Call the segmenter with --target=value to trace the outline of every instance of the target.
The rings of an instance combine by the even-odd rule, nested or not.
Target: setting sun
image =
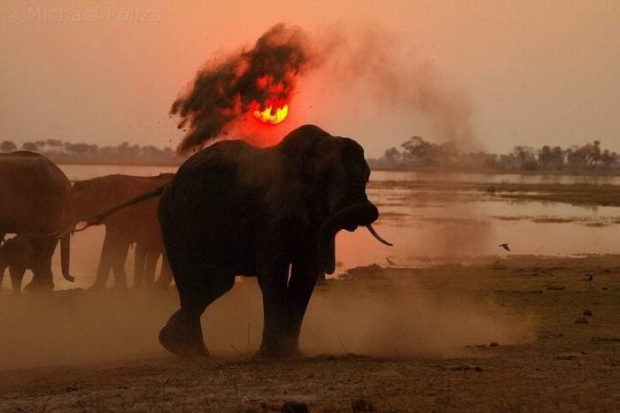
[[[286,104],[281,107],[274,109],[273,105],[268,107],[261,111],[259,105],[254,109],[253,114],[257,120],[261,122],[261,123],[275,125],[280,123],[287,118],[289,108]]]

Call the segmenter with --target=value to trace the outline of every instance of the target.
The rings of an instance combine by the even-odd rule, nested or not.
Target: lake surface
[[[394,243],[392,248],[378,243],[362,228],[353,233],[341,231],[337,238],[338,275],[355,266],[377,264],[383,266],[427,265],[432,262],[484,256],[493,261],[509,254],[564,256],[591,254],[620,253],[620,207],[571,206],[566,204],[532,201],[518,202],[475,191],[435,191],[426,187],[422,189],[407,189],[406,185],[382,185],[387,182],[462,183],[552,183],[571,184],[580,183],[620,185],[620,177],[464,174],[374,171],[368,191],[369,198],[380,207],[381,218],[374,226],[383,237]],[[77,286],[87,286],[93,281],[104,234],[100,226],[75,235],[72,245],[72,269],[78,280]],[[116,173],[145,176],[153,176],[163,172],[175,172],[175,167],[102,166],[60,165],[71,180],[79,180]],[[56,280],[60,279],[59,259],[55,256]],[[507,252],[497,246],[502,243],[509,243],[512,251]],[[127,262],[128,270],[132,268],[133,256]],[[59,288],[71,285],[60,280]]]

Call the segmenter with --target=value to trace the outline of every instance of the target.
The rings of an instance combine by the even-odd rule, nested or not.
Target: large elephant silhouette
[[[68,230],[70,222],[66,209],[71,190],[71,184],[63,172],[52,162],[42,155],[26,151],[17,151],[10,153],[0,154],[0,238],[4,239],[5,235],[11,233],[20,235],[36,237],[37,241],[32,244],[35,249],[30,266],[34,274],[32,282],[27,287],[28,289],[45,290],[53,290],[54,286],[51,264],[53,254],[60,238],[61,244],[61,269],[65,280],[74,281],[69,273],[70,259],[70,235]]]
[[[134,286],[141,286],[153,284],[157,262],[164,250],[157,215],[157,200],[152,199],[122,210],[103,223],[106,231],[93,289],[104,287],[111,272],[114,273],[115,288],[127,288],[127,281],[125,263],[131,244],[136,244],[136,256],[134,272]],[[162,174],[152,177],[143,177],[123,175],[106,176],[80,181],[74,183],[71,198],[71,211],[74,223],[91,220],[98,213],[139,194],[167,183],[173,174]],[[172,278],[167,261],[164,256],[161,273],[157,283],[168,286]]]
[[[353,231],[359,226],[367,226],[376,237],[382,241],[370,226],[378,217],[378,210],[367,198],[365,189],[370,173],[362,147],[352,139],[332,136],[316,126],[306,125],[291,132],[276,146],[263,149],[253,147],[241,141],[225,141],[217,143],[195,154],[184,163],[163,191],[159,206],[159,216],[164,242],[180,298],[180,308],[170,319],[159,335],[160,342],[168,351],[181,356],[209,355],[203,340],[200,318],[207,306],[232,288],[236,275],[257,275],[263,298],[264,324],[259,357],[290,357],[298,354],[298,341],[303,318],[318,277],[322,273],[333,274],[335,267],[335,235],[342,229]]]

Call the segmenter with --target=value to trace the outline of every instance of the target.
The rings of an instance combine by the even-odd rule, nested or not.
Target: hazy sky
[[[19,143],[47,138],[105,144],[133,143],[176,146],[182,136],[168,113],[172,102],[192,79],[198,68],[214,53],[226,53],[251,44],[270,27],[280,22],[299,26],[312,37],[339,27],[355,33],[370,29],[387,33],[396,56],[398,69],[414,76],[420,66],[431,67],[442,88],[468,102],[475,136],[486,150],[504,152],[518,144],[556,144],[566,146],[595,139],[620,152],[620,0],[581,0],[418,0],[387,1],[341,0],[182,1],[144,0],[100,1],[2,0],[0,8],[0,140],[9,139]],[[388,105],[364,94],[372,85],[359,85],[353,90],[319,82],[324,76],[300,83],[299,93],[291,105],[291,117],[275,130],[285,132],[304,123],[316,123],[332,133],[354,137],[366,147],[369,156],[375,156],[418,133],[434,141],[433,131],[424,126],[425,118],[400,105]]]

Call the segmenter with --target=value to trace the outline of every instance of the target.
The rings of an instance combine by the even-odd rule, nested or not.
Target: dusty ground
[[[281,411],[285,401],[305,403],[312,412],[395,411],[572,412],[620,412],[620,255],[577,258],[513,257],[509,259],[486,258],[462,265],[452,264],[424,269],[380,268],[353,271],[348,278],[319,288],[311,304],[302,339],[307,358],[291,362],[264,363],[250,359],[260,338],[260,300],[254,282],[243,282],[208,312],[204,320],[206,340],[214,355],[211,359],[181,360],[164,354],[156,343],[156,333],[177,304],[174,292],[158,293],[123,292],[102,294],[80,291],[55,293],[50,297],[0,297],[0,411],[213,411]],[[594,272],[593,281],[587,281],[587,272]]]

